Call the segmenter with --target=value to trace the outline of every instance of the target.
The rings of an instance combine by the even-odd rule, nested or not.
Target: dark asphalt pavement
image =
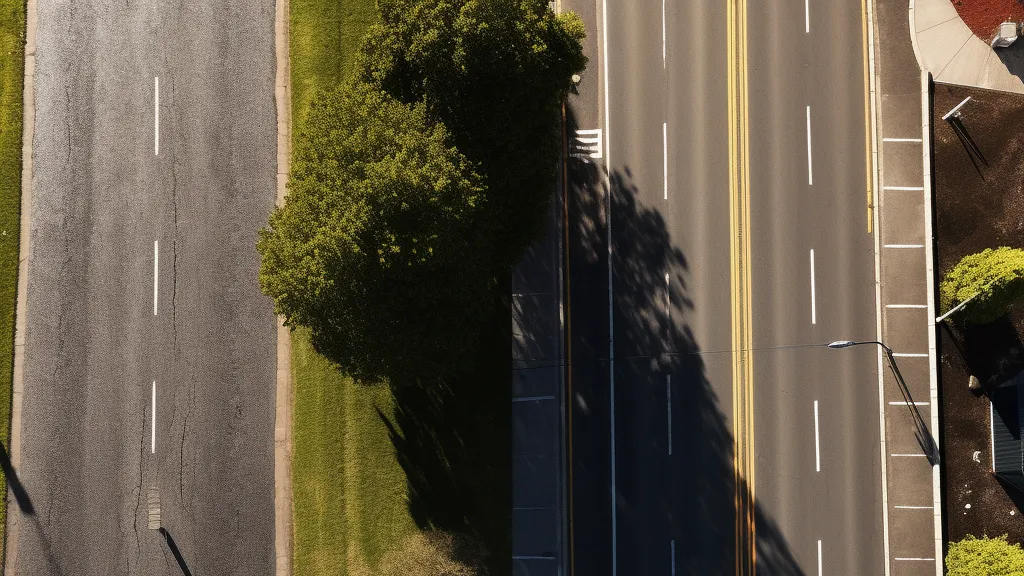
[[[726,3],[680,2],[662,2],[608,3],[606,31],[601,0],[563,1],[563,8],[581,12],[588,30],[589,69],[570,105],[581,129],[603,128],[604,156],[570,163],[570,266],[573,486],[573,563],[576,575],[643,574],[734,574],[735,530],[731,361]],[[821,540],[823,574],[880,574],[883,566],[877,351],[864,347],[838,351],[821,347],[775,348],[824,344],[835,339],[873,339],[876,327],[873,240],[867,229],[867,183],[860,3],[810,4],[810,33],[805,32],[804,2],[749,3],[748,36],[750,167],[756,515],[759,574],[818,574],[818,540]],[[612,190],[611,216],[614,370],[610,371],[606,181]],[[807,106],[811,108],[813,185],[808,178]],[[812,320],[810,252],[815,251],[814,324]],[[818,452],[815,448],[814,401],[819,407]],[[614,433],[611,427],[611,371],[614,376]],[[616,509],[612,510],[612,450]]]
[[[12,511],[9,564],[15,574],[52,575],[171,574],[272,574],[274,569],[273,450],[276,327],[271,302],[259,293],[256,231],[265,221],[275,199],[276,122],[274,104],[273,2],[240,0],[202,4],[81,3],[70,0],[39,0],[33,195],[21,451],[19,477],[33,504],[33,514]],[[154,80],[159,77],[160,150],[154,154]],[[158,495],[161,531],[149,528],[150,510]],[[154,241],[158,241],[159,269],[154,290]],[[154,431],[152,382],[156,383]]]

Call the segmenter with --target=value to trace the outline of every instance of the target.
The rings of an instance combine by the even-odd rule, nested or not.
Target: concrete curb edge
[[[26,0],[26,22],[23,99],[22,169],[20,221],[19,256],[16,311],[15,317],[14,358],[12,380],[10,435],[8,450],[12,468],[18,469],[20,464],[21,410],[23,397],[25,344],[27,321],[28,267],[30,252],[30,221],[32,206],[33,148],[35,112],[34,101],[34,86],[36,47],[36,0]],[[7,493],[7,518],[4,540],[4,574],[13,574],[17,556],[17,516],[11,514],[13,501],[8,486]]]
[[[293,520],[292,481],[292,428],[293,390],[290,365],[291,353],[290,331],[283,323],[283,318],[277,317],[277,358],[274,453],[275,471],[275,538],[276,576],[291,576],[294,529]],[[277,117],[277,146],[276,205],[283,206],[290,167],[291,141],[291,107],[289,41],[290,17],[289,0],[275,0],[275,53],[276,57],[275,98]]]

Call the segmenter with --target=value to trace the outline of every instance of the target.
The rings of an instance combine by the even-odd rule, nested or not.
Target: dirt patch
[[[1012,21],[1018,23],[1024,22],[1024,3],[1019,0],[953,0],[953,4],[961,18],[976,35],[987,43],[992,41],[1000,24],[1005,21]]]
[[[937,250],[937,273],[939,278],[965,255],[998,246],[1024,247],[1024,136],[1018,128],[1024,124],[1024,96],[975,88],[937,84],[934,91],[933,132]],[[966,384],[971,373],[987,384],[996,384],[1018,367],[1008,367],[1007,360],[1019,353],[1020,335],[1024,333],[1024,306],[1018,305],[1008,316],[986,327],[966,330],[945,326],[940,331],[940,388],[944,461],[945,518],[948,541],[958,541],[968,534],[1008,535],[1010,542],[1024,542],[1024,493],[1003,484],[991,473],[990,403],[985,395],[972,393]],[[943,122],[940,117],[969,95],[970,99],[958,120]]]

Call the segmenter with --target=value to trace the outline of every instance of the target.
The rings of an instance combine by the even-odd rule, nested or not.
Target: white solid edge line
[[[884,245],[885,248],[904,249],[917,249],[924,248],[924,244],[888,244]]]
[[[906,406],[911,404],[906,401],[891,401],[887,403],[890,405],[899,405]],[[928,406],[931,404],[926,401],[924,402],[913,402],[917,406]]]
[[[904,142],[921,143],[923,139],[919,138],[883,138],[883,142]]]
[[[611,509],[611,576],[617,576],[617,502],[615,441],[616,437],[615,422],[615,387],[614,342],[613,292],[612,275],[613,256],[612,241],[612,195],[610,173],[612,166],[610,152],[610,124],[608,34],[607,13],[607,0],[602,0],[602,56],[604,71],[603,85],[604,91],[604,120],[605,124],[604,139],[605,148],[606,204],[607,221],[606,230],[608,265],[608,307],[609,329],[609,387],[610,421],[610,492],[609,496]]]
[[[155,453],[155,434],[156,412],[156,381],[154,380],[152,384],[151,418],[151,453]]]
[[[667,421],[668,454],[670,457],[672,454],[672,414],[671,391],[671,375],[666,375]]]
[[[675,567],[675,541],[671,539],[670,543],[671,563],[671,576],[675,576],[676,572]]]
[[[911,506],[901,505],[897,505],[893,508],[900,509],[933,509],[934,507],[930,505],[928,506]]]
[[[810,249],[810,271],[811,293],[811,321],[812,325],[816,324],[816,291],[814,250]]]
[[[820,472],[820,453],[819,430],[819,403],[816,399],[813,404],[814,410],[815,453],[816,467],[816,472]]]
[[[926,358],[930,355],[926,353],[895,353],[894,351],[893,356],[896,357],[919,358]]]
[[[159,77],[154,77],[154,93],[155,97],[154,102],[154,154],[159,155]]]
[[[809,0],[805,0],[805,33],[809,35]]]
[[[908,454],[903,453],[899,454],[891,454],[888,456],[893,457],[925,457],[928,455],[924,454]]]
[[[663,199],[667,201],[668,181],[668,171],[667,136],[667,121],[663,125],[663,195]]]
[[[154,260],[153,283],[153,314],[155,317],[158,313],[158,257],[159,253],[158,248],[158,240],[154,240]]]
[[[888,308],[901,309],[926,309],[928,305],[908,304],[888,304],[884,307]]]
[[[808,168],[808,184],[809,186],[813,185],[812,152],[811,133],[811,106],[807,104],[806,109],[807,146]]]
[[[883,190],[898,191],[923,191],[924,189],[923,187],[903,186],[883,186]]]
[[[901,557],[897,557],[892,560],[901,561],[934,561],[934,558],[922,558]]]
[[[822,576],[822,542],[819,538],[817,541],[817,558],[818,576]]]
[[[662,52],[663,60],[663,69],[665,69],[667,65],[666,42],[667,35],[666,34],[666,19],[665,4],[665,0],[662,0],[662,32],[663,48]]]

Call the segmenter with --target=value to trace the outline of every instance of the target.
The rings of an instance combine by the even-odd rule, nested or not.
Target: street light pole
[[[842,340],[830,342],[827,346],[834,349],[845,348],[860,345],[876,345],[882,348],[886,355],[890,368],[897,380],[898,385],[906,403],[916,424],[918,440],[931,464],[934,465],[938,463],[938,450],[933,438],[918,408],[911,395],[903,377],[894,358],[892,349],[880,341],[859,341]]]

